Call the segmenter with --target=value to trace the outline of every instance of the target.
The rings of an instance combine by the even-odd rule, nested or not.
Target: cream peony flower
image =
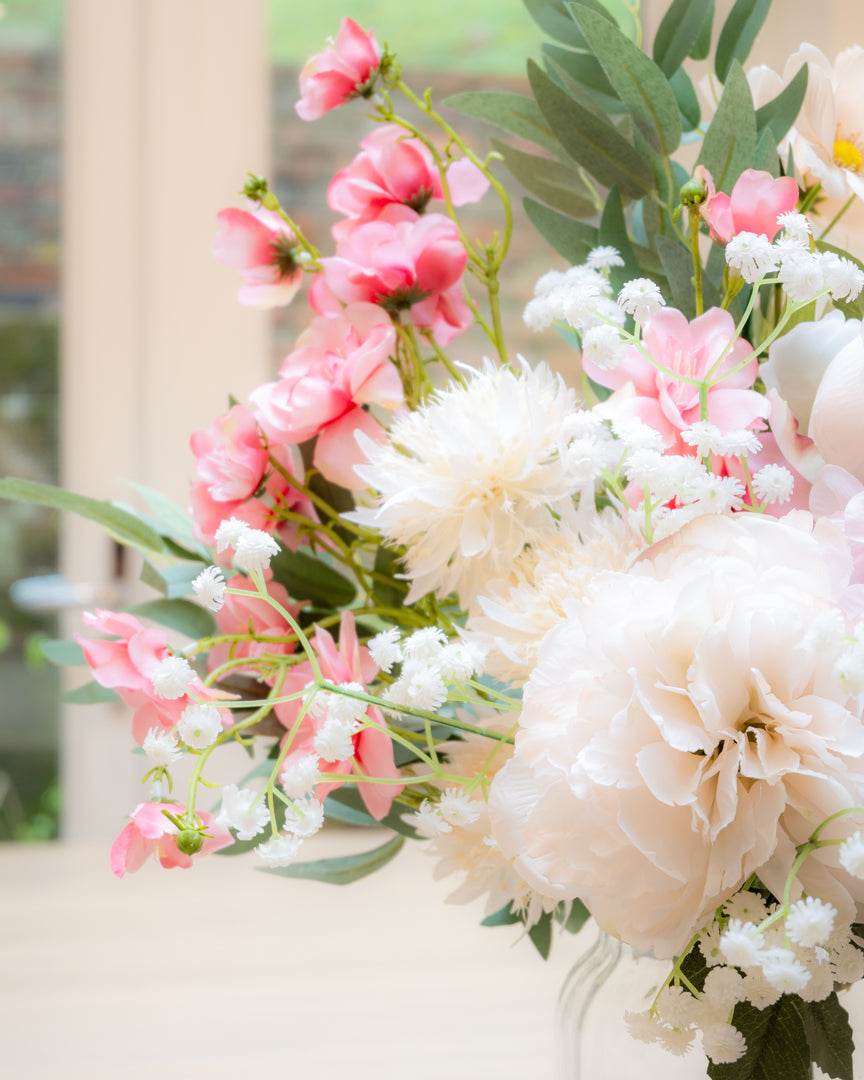
[[[578,612],[547,635],[525,692],[515,756],[492,781],[489,804],[494,837],[519,874],[541,894],[559,899],[582,898],[602,928],[641,950],[666,958],[680,952],[693,934],[753,871],[778,896],[795,857],[795,849],[827,816],[864,800],[864,701],[845,692],[833,669],[844,643],[828,644],[809,632],[815,621],[838,611],[837,600],[850,572],[850,557],[830,525],[797,511],[781,520],[751,515],[696,520],[644,555],[628,573],[599,573],[588,585]],[[854,915],[854,900],[864,900],[864,887],[840,869],[834,847],[809,857],[798,877],[804,890],[833,904],[843,919]],[[838,837],[855,828],[845,817],[830,827]]]
[[[361,442],[371,464],[356,466],[357,474],[380,494],[378,506],[352,512],[352,519],[378,529],[388,541],[407,546],[406,567],[412,586],[406,601],[410,604],[432,590],[443,596],[456,589],[466,607],[483,582],[505,570],[526,544],[556,530],[550,506],[565,514],[571,497],[580,485],[566,465],[567,421],[575,409],[575,394],[542,363],[533,371],[525,365],[521,373],[487,364],[470,376],[466,386],[452,386],[433,395],[425,405],[401,418],[392,427],[385,445]]]

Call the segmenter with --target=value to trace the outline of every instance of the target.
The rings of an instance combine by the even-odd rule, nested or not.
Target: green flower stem
[[[825,843],[835,843],[835,841],[825,842],[827,841],[819,841],[820,834],[826,827],[834,821],[844,816],[857,813],[864,814],[864,807],[849,807],[836,812],[824,820],[811,835],[808,843],[814,843],[818,842]]]
[[[261,571],[255,570],[249,574],[256,587],[256,591],[228,588],[224,591],[228,594],[262,599],[281,615],[292,629],[310,664],[317,685],[324,682],[319,663],[316,655],[308,639],[296,619],[277,601],[269,593]]]
[[[279,463],[271,457],[270,462],[291,487],[306,497],[329,517],[338,518],[341,527],[353,533],[361,539],[377,543],[379,538],[376,532],[357,525],[349,520],[343,518],[320,496],[299,480]]]
[[[437,759],[433,756],[427,755],[414,744],[391,729],[385,724],[379,724],[367,715],[362,720],[363,727],[372,729],[386,735],[394,742],[404,747],[412,752],[430,768],[437,768]],[[356,695],[345,692],[344,696],[352,697]],[[342,694],[341,688],[334,691]]]
[[[699,251],[699,232],[700,216],[698,208],[690,207],[688,212],[690,229],[690,244],[693,261],[694,273],[693,279],[697,317],[704,313],[704,305],[702,285],[702,269]]]
[[[843,206],[832,219],[822,232],[819,238],[822,242],[828,234],[854,203],[857,197],[855,194],[852,194]]]
[[[421,356],[413,326],[409,323],[395,322],[395,329],[409,364],[402,373],[404,390],[407,404],[413,409],[421,403],[426,395],[433,387]]]
[[[821,180],[807,191],[801,202],[798,213],[804,214],[809,210],[816,201],[821,191]]]
[[[485,697],[490,698],[494,698],[509,710],[514,711],[521,709],[522,701],[477,681],[472,679],[467,679],[464,683]]]
[[[465,388],[467,384],[465,377],[455,368],[454,364],[438,345],[435,341],[431,331],[422,329],[421,333],[424,338],[435,354],[436,358],[445,368],[453,381]]]
[[[487,771],[503,745],[507,737],[514,738],[519,724],[514,724],[497,742],[484,760],[480,769],[472,779],[465,786],[465,794],[469,796],[473,793],[477,786],[482,786],[484,797],[488,783]]]

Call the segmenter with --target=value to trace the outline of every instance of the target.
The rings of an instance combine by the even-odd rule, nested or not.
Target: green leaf
[[[669,84],[676,99],[685,130],[695,130],[699,125],[701,118],[701,111],[698,98],[691,80],[683,68],[679,68],[670,78]]]
[[[173,500],[159,491],[135,482],[129,482],[131,486],[143,497],[161,527],[159,530],[161,535],[177,540],[188,550],[199,556],[206,562],[212,562],[212,553],[208,547],[197,540],[194,535],[191,516],[182,510]]]
[[[592,51],[599,61],[609,81],[624,104],[635,125],[652,149],[667,158],[680,144],[681,126],[677,100],[664,74],[654,62],[612,24],[580,4],[573,4],[571,8]]]
[[[591,916],[589,911],[582,901],[577,898],[573,900],[567,918],[563,920],[563,912],[564,904],[560,905],[560,909],[562,913],[562,917],[558,919],[558,911],[556,911],[556,918],[562,925],[564,930],[574,934],[579,932]]]
[[[785,993],[776,1004],[760,1011],[746,1001],[735,1006],[731,1023],[743,1034],[747,1044],[747,1051],[739,1060],[731,1064],[709,1064],[708,1075],[712,1080],[767,1080],[775,1078],[786,1080],[811,1080],[811,1060],[804,1027],[797,1008],[802,1002],[791,995]]]
[[[704,0],[704,20],[699,34],[689,53],[691,59],[699,61],[706,60],[710,52],[715,4],[715,0]]]
[[[285,877],[315,880],[336,885],[345,885],[360,879],[382,868],[396,856],[403,846],[405,841],[403,836],[395,835],[382,845],[370,851],[357,854],[292,864],[280,867],[259,867],[263,872]]]
[[[692,255],[688,248],[664,236],[657,236],[654,241],[668,282],[673,306],[680,310],[690,321],[696,316],[694,286],[693,281],[694,269]]]
[[[543,56],[588,91],[592,99],[607,113],[618,114],[625,112],[625,108],[608,79],[598,59],[589,53],[577,52],[554,45],[544,44],[542,48]]]
[[[541,157],[510,147],[493,138],[491,143],[496,152],[500,153],[507,168],[518,183],[549,206],[573,218],[591,217],[596,212],[593,200],[587,195],[585,186],[578,172],[548,157]]]
[[[528,935],[540,955],[544,960],[548,959],[551,950],[552,938],[552,914],[544,911],[539,920],[528,931]]]
[[[765,128],[759,137],[753,160],[753,168],[767,172],[776,179],[780,174],[780,162],[776,141],[770,128]]]
[[[510,902],[494,913],[488,916],[481,921],[481,925],[491,927],[507,925],[523,922],[519,914],[512,911]]]
[[[597,228],[574,221],[556,211],[552,210],[529,198],[525,198],[523,204],[526,214],[533,225],[552,247],[559,254],[573,266],[585,261],[590,250],[597,245]]]
[[[394,802],[386,816],[379,821],[371,816],[366,808],[356,784],[344,785],[328,794],[325,804],[325,810],[329,813],[332,806],[334,810],[334,816],[343,811],[351,814],[354,824],[363,824],[369,827],[386,827],[406,837],[417,839],[419,835],[414,827],[404,820],[402,816],[409,812],[404,805]],[[340,810],[334,809],[338,803]],[[343,817],[338,820],[348,820]]]
[[[470,91],[453,95],[444,100],[444,104],[458,113],[482,120],[522,139],[529,141],[554,153],[560,147],[533,98],[515,93],[491,91]]]
[[[97,523],[112,537],[121,543],[149,552],[162,552],[164,548],[163,542],[157,533],[132,515],[115,507],[111,503],[76,494],[56,486],[10,477],[0,478],[0,497],[48,507],[60,511],[72,512]]]
[[[608,194],[598,232],[598,245],[609,245],[616,248],[624,261],[624,266],[611,268],[610,279],[614,292],[618,292],[626,281],[641,276],[640,269],[628,236],[621,198],[617,188],[613,187]]]
[[[771,4],[771,0],[737,0],[721,30],[715,54],[715,73],[724,84],[735,60],[742,64],[746,60],[754,41],[766,18]]]
[[[388,579],[390,583],[385,585],[382,581],[375,581],[375,595],[390,607],[401,608],[408,591],[408,584],[403,580],[397,579],[397,575],[404,572],[404,567],[399,556],[395,551],[382,545],[377,548],[374,563],[374,572]]]
[[[740,64],[736,61],[733,65],[718,107],[704,140],[698,163],[704,165],[711,174],[717,190],[728,193],[742,172],[750,167],[756,151],[756,121],[750,89]]]
[[[145,602],[128,609],[134,614],[170,628],[192,639],[207,637],[213,634],[215,627],[215,621],[209,612],[195,603],[181,599],[164,599]]]
[[[705,23],[705,0],[673,0],[662,19],[656,33],[652,53],[654,61],[667,77],[671,78],[681,65],[696,43]]]
[[[87,663],[81,646],[75,641],[60,639],[42,638],[40,642],[41,651],[48,661],[58,666],[81,666]]]
[[[350,605],[356,595],[356,589],[348,580],[321,560],[303,552],[295,552],[285,549],[271,561],[274,579],[286,587],[292,599],[307,600],[320,607],[327,609],[337,609]]]
[[[824,1000],[815,1002],[804,1002],[796,997],[792,999],[797,1005],[803,1023],[812,1060],[827,1076],[840,1080],[853,1080],[853,1064],[852,1055],[854,1047],[853,1034],[847,1011],[840,1003],[835,992]]]
[[[572,18],[563,0],[524,0],[528,13],[541,29],[552,38],[573,48],[584,49],[586,45],[584,38],[575,22]]]
[[[779,144],[797,117],[805,96],[808,80],[808,65],[804,64],[785,88],[774,98],[756,111],[757,132],[761,134],[765,129],[771,129],[775,144]]]
[[[158,569],[149,562],[145,560],[140,576],[140,580],[160,592],[168,599],[172,600],[188,595],[192,593],[192,581],[202,572],[203,563],[185,563]]]
[[[568,156],[582,166],[603,185],[609,187],[617,184],[622,194],[631,198],[639,198],[651,188],[650,171],[644,159],[607,119],[593,115],[558,87],[553,80],[530,60],[528,66],[529,78],[537,103]]]
[[[120,700],[119,695],[112,689],[103,687],[94,681],[90,681],[77,688],[66,692],[61,695],[61,700],[67,703],[78,704],[93,704]]]

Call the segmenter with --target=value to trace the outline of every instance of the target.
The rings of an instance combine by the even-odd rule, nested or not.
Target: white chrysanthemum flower
[[[394,664],[400,662],[403,658],[401,643],[401,635],[398,627],[393,627],[376,635],[366,644],[373,661],[381,671],[389,673]]]
[[[783,258],[779,271],[778,278],[790,300],[796,303],[804,303],[814,299],[826,286],[822,259],[819,254],[806,251],[802,251],[789,254]]]
[[[424,799],[418,809],[410,818],[410,822],[420,835],[429,839],[435,838],[442,834],[451,832],[452,826],[445,821],[438,806],[432,803],[428,799]]]
[[[303,838],[293,834],[281,834],[265,843],[260,844],[254,849],[256,854],[266,863],[271,866],[283,866],[288,865],[295,861],[303,844]]]
[[[183,711],[177,729],[182,740],[190,748],[201,750],[205,749],[213,744],[223,728],[221,715],[216,707],[208,704],[191,704]]]
[[[738,918],[732,918],[720,937],[720,949],[727,962],[735,967],[744,968],[759,964],[759,955],[764,945],[764,938],[757,933],[757,929],[753,922],[749,921],[742,923]]]
[[[285,809],[284,830],[289,833],[306,839],[320,830],[324,823],[325,814],[323,806],[316,798],[310,796],[305,798],[296,800]]]
[[[168,656],[155,668],[150,676],[154,691],[157,696],[170,700],[175,700],[184,696],[195,686],[198,680],[196,673],[185,658],[178,656]]]
[[[767,464],[757,471],[752,478],[753,490],[759,500],[765,503],[784,503],[790,500],[794,489],[794,476],[788,469],[783,466],[775,464]]]
[[[596,270],[609,269],[613,267],[623,267],[625,263],[618,250],[612,246],[606,245],[602,245],[591,249],[586,260],[586,265],[590,268]]]
[[[359,729],[359,725],[354,721],[342,721],[328,714],[328,718],[317,731],[313,739],[313,747],[316,753],[324,762],[346,761],[352,758],[354,754],[354,744],[353,737]]]
[[[221,521],[214,535],[216,543],[216,552],[221,553],[228,547],[234,548],[239,538],[249,527],[248,522],[235,517]]]
[[[446,633],[438,626],[429,626],[416,631],[409,636],[403,643],[403,651],[406,656],[415,660],[432,661],[437,660],[447,642]]]
[[[714,1064],[728,1064],[737,1061],[746,1053],[747,1047],[746,1040],[739,1030],[727,1023],[718,1023],[708,1026],[702,1033],[703,1050]]]
[[[787,211],[777,216],[777,224],[789,237],[802,243],[807,243],[812,231],[812,227],[806,216],[794,211]]]
[[[618,329],[613,326],[602,324],[587,329],[583,335],[582,342],[582,352],[584,357],[603,370],[608,370],[616,367],[621,362],[627,347]]]
[[[265,531],[248,528],[238,537],[234,545],[235,553],[235,566],[246,571],[262,571],[269,567],[271,558],[275,557],[280,551],[280,545]]]
[[[265,803],[255,791],[246,788],[240,789],[233,784],[222,787],[220,808],[215,822],[222,827],[236,830],[238,840],[244,841],[249,840],[264,830],[270,820],[269,812]]]
[[[192,588],[199,601],[211,611],[218,612],[224,604],[224,595],[226,584],[223,573],[220,567],[211,564],[192,581]]]
[[[482,583],[508,567],[526,544],[555,531],[557,523],[549,508],[565,510],[579,484],[568,474],[560,455],[562,429],[575,404],[574,394],[544,365],[518,373],[486,363],[463,387],[454,386],[433,395],[425,405],[397,420],[390,429],[388,443],[379,446],[357,434],[371,464],[356,466],[357,474],[380,494],[377,508],[358,509],[348,516],[379,531],[393,543],[406,545],[407,576],[413,581],[407,604],[432,591],[444,596],[456,589],[465,607]]]
[[[321,774],[319,766],[319,758],[315,755],[310,754],[299,756],[286,763],[280,775],[280,783],[285,794],[292,799],[299,799],[312,793],[321,779]]]
[[[480,816],[480,804],[458,788],[447,788],[439,800],[438,809],[443,819],[452,826],[462,827],[477,821]]]
[[[796,993],[803,989],[810,980],[811,974],[807,968],[791,950],[776,947],[763,950],[760,955],[759,960],[763,975],[772,986],[784,993]]]
[[[726,245],[725,256],[727,264],[741,275],[747,283],[753,283],[776,269],[778,265],[777,253],[766,235],[743,231],[735,235]]]
[[[182,757],[182,753],[178,747],[178,740],[174,734],[163,729],[151,728],[143,740],[142,749],[154,765],[165,768],[169,767]]]
[[[662,958],[680,953],[695,932],[754,872],[774,894],[781,896],[798,847],[840,802],[859,806],[864,789],[864,703],[831,679],[837,652],[806,648],[806,633],[815,614],[839,607],[852,566],[838,572],[833,539],[814,527],[810,515],[793,513],[782,519],[753,514],[698,519],[639,558],[629,572],[596,574],[566,620],[546,634],[524,693],[516,754],[492,781],[488,802],[493,834],[519,874],[540,894],[561,900],[579,896],[598,921],[633,946]],[[797,872],[803,891],[829,896],[841,919],[852,915],[864,892],[830,861],[809,860]],[[805,790],[810,801],[807,818],[799,812]]]
[[[625,283],[618,295],[617,302],[624,312],[632,315],[636,321],[641,322],[657,312],[666,304],[658,285],[649,278],[636,278]]]
[[[832,252],[822,254],[822,266],[825,284],[828,288],[833,300],[852,301],[858,297],[864,287],[864,273],[855,263]]]
[[[844,840],[838,849],[838,858],[841,865],[848,873],[857,878],[864,879],[864,837],[860,831],[856,831],[853,835]]]

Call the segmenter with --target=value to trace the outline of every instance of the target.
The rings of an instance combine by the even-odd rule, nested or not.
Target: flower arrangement
[[[405,84],[396,56],[350,19],[300,73],[299,117],[310,121],[335,108],[366,106],[376,126],[326,192],[339,214],[330,255],[312,243],[260,176],[245,182],[245,206],[221,212],[213,254],[241,276],[240,303],[267,306],[291,302],[309,278],[310,323],[272,381],[192,436],[191,522],[151,492],[149,516],[8,478],[0,493],[86,513],[145,556],[145,579],[170,599],[152,613],[188,639],[175,642],[127,611],[87,613],[78,643],[97,686],[131,707],[133,738],[148,759],[147,798],[133,809],[110,854],[116,875],[139,869],[151,855],[168,867],[187,867],[211,852],[247,852],[269,873],[353,879],[384,865],[410,839],[437,853],[437,874],[461,874],[455,900],[485,899],[488,925],[519,921],[544,956],[555,925],[575,933],[591,915],[605,932],[669,962],[669,975],[646,1012],[627,1018],[632,1035],[683,1055],[700,1039],[710,1077],[810,1077],[813,1062],[830,1077],[852,1080],[852,1030],[837,993],[864,976],[864,501],[862,264],[833,240],[863,196],[859,97],[864,51],[856,45],[831,62],[805,45],[782,74],[742,67],[769,5],[739,0],[714,38],[711,4],[673,0],[648,56],[599,1],[527,5],[552,40],[529,72],[532,96],[473,91],[450,100],[456,110],[488,121],[520,140],[479,156],[430,102]],[[498,287],[513,224],[500,163],[528,190],[527,215],[566,263],[541,277],[523,319],[537,333],[552,330],[579,361],[577,385],[508,352]],[[387,839],[371,852],[321,864],[302,860],[304,844],[328,820],[381,827]],[[491,239],[473,239],[460,208],[492,194],[499,200],[503,226]],[[221,749],[236,742],[254,755],[249,773],[211,794]],[[487,341],[472,368],[452,362],[447,346],[472,325]],[[684,61],[712,58],[707,104],[701,104]],[[185,801],[173,797],[172,769],[183,756],[195,761]]]

